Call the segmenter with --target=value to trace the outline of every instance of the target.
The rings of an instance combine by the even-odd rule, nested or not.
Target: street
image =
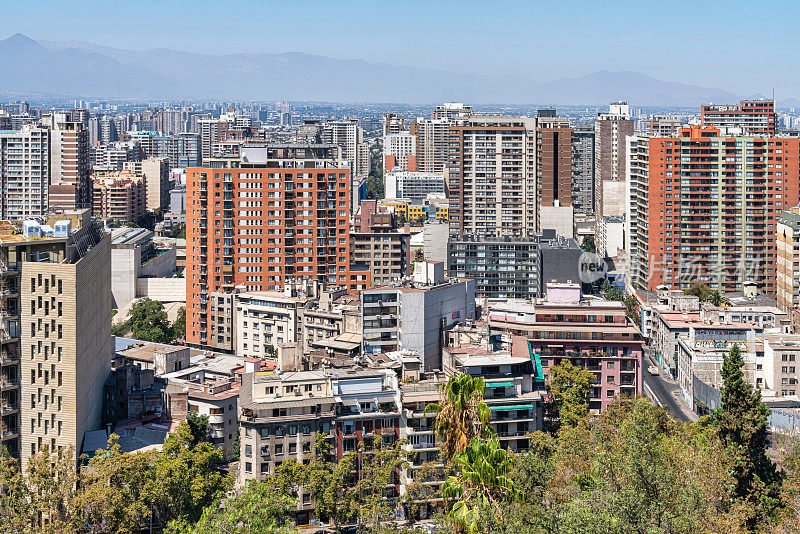
[[[656,365],[655,361],[651,358],[651,351],[646,348],[643,367],[644,379],[644,392],[646,396],[658,404],[666,406],[669,411],[678,419],[684,422],[694,422],[698,420],[698,416],[685,403],[677,382],[663,376],[664,371],[659,366],[660,374],[654,376],[647,371],[647,367],[651,365]]]

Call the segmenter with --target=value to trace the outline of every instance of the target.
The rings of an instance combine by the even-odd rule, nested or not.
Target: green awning
[[[489,406],[489,411],[505,411],[520,410],[533,409],[533,404],[523,404],[519,405],[499,406]]]
[[[514,385],[514,383],[510,381],[503,381],[499,382],[486,382],[485,386],[488,388],[511,387],[515,386]]]

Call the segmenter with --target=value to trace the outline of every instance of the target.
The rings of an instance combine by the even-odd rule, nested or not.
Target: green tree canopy
[[[596,376],[588,370],[572,364],[568,358],[564,358],[556,365],[551,367],[548,376],[547,388],[549,399],[547,404],[549,421],[553,431],[556,431],[563,426],[573,427],[585,418],[588,412],[588,396]]]
[[[752,507],[753,515],[747,518],[747,524],[751,527],[764,518],[773,515],[778,507],[781,476],[767,454],[769,443],[768,418],[770,411],[761,399],[760,391],[754,388],[751,383],[744,378],[743,370],[744,362],[738,345],[734,345],[729,354],[725,357],[721,373],[723,381],[721,393],[721,405],[714,414],[714,419],[721,441],[734,459],[736,484],[732,493],[735,499],[747,501]]]

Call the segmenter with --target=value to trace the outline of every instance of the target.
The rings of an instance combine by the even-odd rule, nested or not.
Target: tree
[[[393,502],[388,500],[385,491],[399,474],[399,470],[407,466],[407,452],[404,447],[405,441],[398,441],[391,444],[384,443],[382,438],[377,436],[371,448],[366,447],[363,441],[360,445],[358,479],[354,489],[358,500],[358,511],[359,525],[366,524],[373,529],[379,527],[380,523],[391,515],[394,510]]]
[[[181,306],[178,310],[176,319],[172,325],[172,334],[173,340],[182,340],[185,338],[186,322],[186,310],[185,306]]]
[[[221,450],[206,442],[201,442],[192,447],[193,436],[188,423],[183,423],[173,432],[168,435],[160,453],[154,457],[154,467],[152,476],[148,481],[148,490],[152,496],[155,514],[162,525],[174,520],[183,520],[189,523],[197,523],[204,509],[216,500],[220,493],[228,489],[230,485],[230,479],[222,470],[223,459]]]
[[[211,442],[211,429],[208,416],[199,414],[194,412],[190,412],[187,417],[187,422],[191,432],[192,437],[191,446],[193,447],[202,442]]]
[[[642,326],[640,324],[641,320],[639,310],[639,305],[638,301],[634,295],[625,296],[622,302],[625,304],[626,311],[626,315],[632,322],[638,326]]]
[[[712,291],[707,285],[703,283],[696,282],[688,289],[684,289],[684,294],[693,296],[697,296],[702,303],[709,300]]]
[[[730,305],[730,300],[722,295],[719,290],[714,289],[708,296],[709,303],[716,307],[719,307],[725,305]]]
[[[587,235],[583,237],[582,246],[583,250],[587,252],[596,253],[595,236],[593,235]]]
[[[95,526],[101,525],[104,531],[126,534],[138,532],[150,516],[152,501],[147,491],[148,479],[153,476],[152,467],[154,453],[146,452],[129,454],[122,452],[117,435],[113,434],[109,436],[107,448],[92,457],[83,471],[78,500],[85,524]]]
[[[308,465],[304,465],[303,488],[309,492],[320,520],[326,520],[331,521],[336,529],[340,523],[344,522],[356,516],[358,511],[356,493],[348,483],[352,481],[352,472],[355,468],[355,453],[347,453],[337,463],[332,444],[323,433],[316,434],[314,454]]]
[[[625,297],[624,292],[618,287],[612,284],[606,279],[603,282],[601,286],[601,293],[605,299],[615,301],[623,301]]]
[[[425,412],[438,411],[435,424],[437,436],[441,440],[445,460],[450,460],[457,453],[465,449],[473,438],[477,436],[487,437],[492,434],[492,428],[489,424],[490,414],[488,407],[484,401],[485,391],[485,381],[483,377],[475,377],[465,374],[451,376],[446,383],[440,386],[440,403],[426,406]]]
[[[248,534],[253,533],[280,533],[289,532],[291,513],[296,507],[297,499],[282,493],[277,486],[273,477],[268,477],[262,481],[249,481],[238,495],[222,502],[218,500],[206,508],[197,524],[191,531],[195,534],[218,534],[219,532]]]
[[[51,453],[47,445],[43,445],[39,452],[28,459],[27,468],[25,472],[26,494],[30,504],[29,509],[33,522],[38,525],[34,531],[43,534],[62,534],[66,532],[75,532],[78,528],[79,520],[75,489],[77,485],[77,474],[74,448],[70,446],[62,450]]]
[[[116,325],[112,331],[116,335],[124,335],[130,332],[133,338],[144,341],[160,343],[170,343],[174,340],[175,336],[166,314],[163,303],[147,298],[142,298],[133,304],[129,310],[127,320],[123,323]],[[121,334],[124,330],[125,334]]]
[[[19,460],[10,456],[4,446],[0,451],[0,532],[23,532],[31,528],[29,505],[24,477],[20,470]]]
[[[768,416],[771,410],[762,402],[760,392],[744,379],[742,368],[744,364],[738,345],[734,345],[724,360],[721,373],[723,381],[721,393],[721,404],[714,414],[714,419],[721,441],[734,459],[735,467],[734,475],[736,482],[732,495],[734,499],[745,502],[751,506],[752,513],[746,520],[746,525],[752,529],[760,520],[773,515],[779,505],[779,494],[782,477],[773,463],[767,456],[766,452],[769,446]]]
[[[559,434],[557,448],[549,455],[547,488],[540,507],[542,532],[643,533],[673,533],[738,532],[737,511],[731,510],[728,491],[733,486],[732,465],[715,430],[698,424],[686,424],[672,419],[663,407],[657,407],[644,398],[632,400],[617,400],[599,416],[588,418],[574,427],[564,427]]]
[[[562,427],[574,427],[585,418],[588,412],[588,396],[596,376],[588,370],[572,364],[568,358],[563,358],[558,364],[552,367],[549,372],[547,387],[549,399],[547,404],[548,416],[552,426],[552,430],[556,431]]]
[[[522,493],[517,489],[509,476],[513,465],[508,453],[500,447],[499,441],[495,437],[485,440],[475,436],[466,448],[455,455],[452,460],[459,474],[447,478],[442,489],[442,495],[446,501],[451,503],[447,515],[456,526],[470,532],[478,532],[482,509],[490,509],[490,517],[495,517],[500,525],[504,524],[508,504],[522,497]]]

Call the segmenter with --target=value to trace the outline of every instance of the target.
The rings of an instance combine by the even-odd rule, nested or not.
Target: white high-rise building
[[[0,218],[6,220],[20,220],[45,215],[48,204],[48,190],[50,175],[50,132],[48,128],[26,125],[20,131],[0,131],[0,179],[2,183],[2,193],[0,197]]]
[[[384,172],[409,171],[416,171],[416,136],[412,135],[406,131],[384,135],[383,142],[384,168]]]

